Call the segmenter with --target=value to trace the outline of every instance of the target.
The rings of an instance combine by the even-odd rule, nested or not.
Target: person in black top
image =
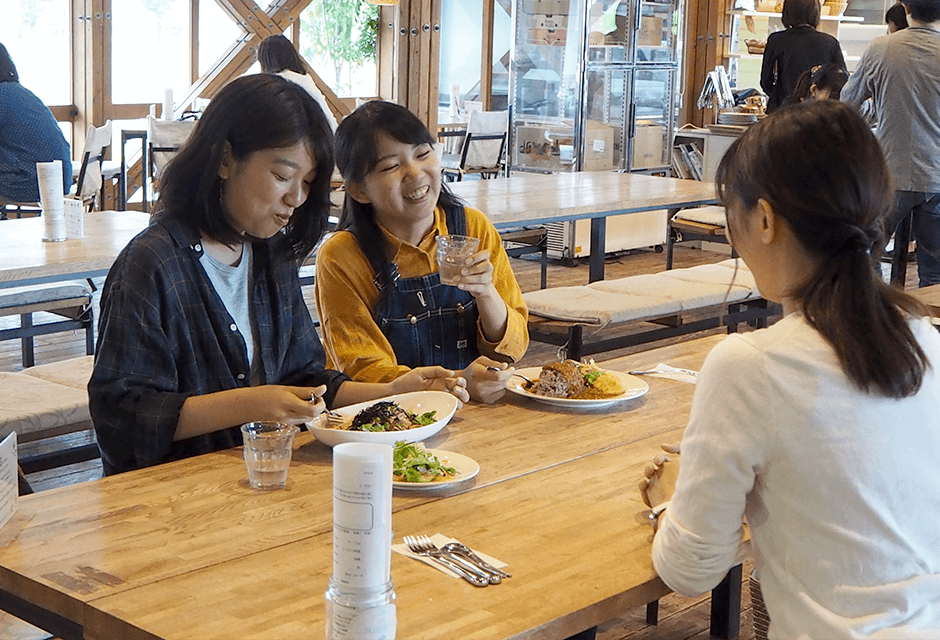
[[[782,21],[786,29],[769,35],[763,57],[760,85],[768,97],[767,113],[774,112],[794,90],[801,74],[817,65],[836,63],[844,67],[845,63],[840,44],[833,36],[815,30],[820,20],[820,9],[818,0],[785,0],[782,13]]]

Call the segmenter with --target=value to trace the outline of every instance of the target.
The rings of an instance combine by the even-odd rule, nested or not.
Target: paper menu
[[[63,204],[64,197],[63,190],[63,171],[61,159],[48,162],[36,162],[36,168],[43,222],[43,241],[60,241],[66,239],[66,231]]]
[[[364,443],[344,443],[333,448],[333,582],[342,588],[373,588],[385,585],[390,581],[392,478],[392,446]]]
[[[16,432],[12,432],[0,442],[0,529],[10,520],[17,510],[18,491]]]

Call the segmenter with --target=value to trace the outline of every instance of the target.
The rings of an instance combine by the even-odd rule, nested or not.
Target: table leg
[[[0,608],[14,616],[46,631],[63,640],[82,640],[84,636],[82,626],[74,622],[24,600],[6,591],[0,590]]]
[[[606,252],[606,217],[591,218],[590,243],[589,268],[589,282],[593,282],[603,280],[604,276]]]
[[[597,627],[594,627],[569,637],[565,640],[595,640],[596,637]]]
[[[890,283],[904,289],[906,281],[906,274],[909,248],[912,226],[912,213],[908,213],[900,222],[897,226],[894,233],[894,241],[891,265]]]
[[[739,635],[740,627],[741,599],[742,573],[743,567],[739,564],[732,568],[719,585],[712,590],[710,637],[725,639],[735,638]]]

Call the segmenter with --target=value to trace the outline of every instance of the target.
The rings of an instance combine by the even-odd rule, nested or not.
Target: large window
[[[71,42],[69,25],[70,9],[70,0],[3,0],[2,17],[0,21],[0,40],[7,49],[16,66],[22,84],[49,105],[71,105]]]
[[[162,103],[165,89],[172,88],[176,96],[184,94],[190,86],[189,69],[190,36],[188,26],[190,12],[188,0],[121,0],[112,2],[112,100],[114,104]]]
[[[360,0],[313,0],[301,15],[300,52],[311,65],[319,76],[339,97],[360,96],[373,96],[377,94],[377,77],[375,59],[378,11],[376,6]]]

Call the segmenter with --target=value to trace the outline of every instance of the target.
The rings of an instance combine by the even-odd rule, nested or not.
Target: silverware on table
[[[472,549],[459,542],[452,542],[441,546],[442,550],[461,555],[473,562],[480,568],[488,573],[506,578],[511,577],[511,574],[500,569],[490,564],[474,553]]]
[[[432,558],[440,564],[453,571],[472,584],[479,587],[483,587],[500,582],[498,577],[494,580],[491,576],[468,562],[462,562],[450,554],[439,549],[425,536],[404,536],[403,541],[410,551],[415,554]],[[426,538],[426,543],[418,538]]]
[[[674,373],[683,373],[694,377],[698,376],[698,372],[694,370],[679,368],[671,368],[664,370],[659,369],[645,370],[633,370],[627,371],[628,374],[633,375],[665,374]]]

